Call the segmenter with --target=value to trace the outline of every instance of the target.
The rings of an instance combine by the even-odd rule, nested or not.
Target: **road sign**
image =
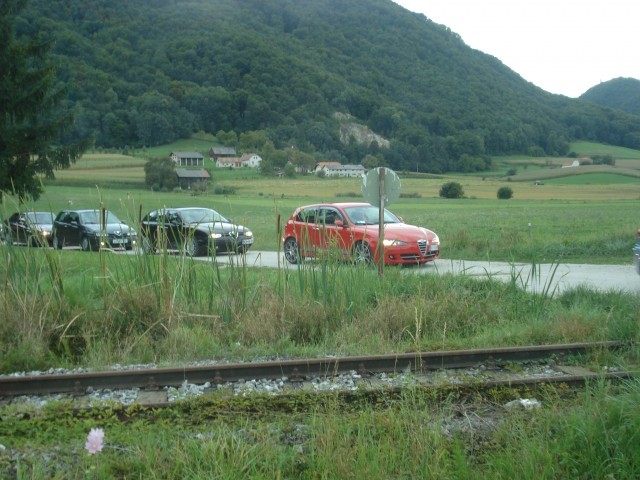
[[[372,205],[379,207],[379,229],[377,251],[378,267],[379,275],[383,275],[384,259],[384,208],[399,198],[401,186],[400,180],[395,172],[385,167],[379,167],[370,171],[362,179],[362,190],[364,198]]]
[[[377,206],[381,204],[385,207],[396,201],[399,197],[401,188],[401,183],[397,174],[391,169],[384,167],[378,167],[371,170],[363,177],[362,184],[362,192],[365,199],[372,205]]]

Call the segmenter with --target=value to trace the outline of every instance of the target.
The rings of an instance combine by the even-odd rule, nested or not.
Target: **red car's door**
[[[310,257],[315,256],[320,244],[320,226],[317,222],[317,207],[309,207],[300,211],[296,217],[294,223],[295,236],[298,242],[300,252],[303,257]]]
[[[338,257],[350,256],[351,234],[350,230],[347,226],[346,220],[339,210],[333,207],[320,207],[318,210],[318,220],[319,224],[318,235],[318,241],[319,249],[325,254]]]

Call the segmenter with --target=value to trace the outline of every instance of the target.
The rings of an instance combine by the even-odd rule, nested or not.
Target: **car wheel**
[[[200,253],[198,243],[195,236],[191,235],[185,239],[184,246],[184,250],[183,248],[185,254],[191,257],[199,256]]]
[[[86,236],[82,238],[81,242],[81,246],[82,250],[86,252],[91,250],[91,245],[89,240]]]
[[[297,240],[290,237],[285,240],[284,247],[284,254],[285,258],[289,263],[293,264],[297,264],[300,259],[300,252]]]
[[[373,262],[373,258],[372,251],[369,245],[365,242],[357,242],[353,248],[353,259],[354,263],[359,264],[370,264]]]
[[[60,240],[55,234],[53,237],[53,248],[59,250],[63,248],[62,242]]]

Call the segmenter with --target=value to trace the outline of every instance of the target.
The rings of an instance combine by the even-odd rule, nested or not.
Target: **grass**
[[[637,187],[640,183],[640,169],[635,176],[616,173],[609,173],[605,172],[576,175],[554,178],[550,178],[546,183],[553,185],[588,185],[592,186],[605,185],[618,185],[631,184]]]
[[[211,357],[237,360],[281,356],[348,355],[601,340],[639,340],[640,297],[616,291],[602,292],[580,288],[563,292],[528,293],[517,287],[524,281],[514,273],[511,282],[446,275],[411,275],[402,269],[388,268],[382,278],[374,268],[359,268],[329,260],[291,270],[254,269],[242,264],[228,267],[167,254],[133,256],[1,246],[0,261],[0,372],[78,366],[99,368],[117,363],[172,365]],[[19,478],[423,478],[637,478],[640,467],[635,436],[640,420],[634,407],[640,399],[638,383],[632,382],[619,390],[596,384],[574,401],[563,401],[550,392],[541,411],[487,417],[488,428],[466,428],[483,412],[461,410],[414,390],[395,404],[367,405],[345,411],[336,397],[324,397],[309,410],[263,419],[200,404],[184,406],[184,415],[175,410],[121,424],[122,415],[110,408],[98,416],[74,415],[58,404],[43,412],[15,413],[3,407],[0,428],[0,473]],[[441,236],[444,258],[540,262],[576,261],[629,263],[637,226],[638,187],[600,176],[598,185],[531,184],[510,182],[516,198],[502,202],[494,197],[503,180],[468,176],[443,177],[401,175],[405,196],[391,207],[409,222],[430,227]],[[135,226],[144,212],[160,206],[208,205],[254,230],[257,250],[278,250],[280,227],[296,206],[312,202],[360,199],[358,179],[263,179],[251,171],[217,171],[213,181],[238,188],[236,196],[192,195],[188,192],[153,192],[131,185],[125,189],[110,167],[128,159],[97,156],[77,165],[63,184],[49,184],[40,202],[22,205],[9,196],[0,207],[3,217],[18,209],[106,206]],[[82,449],[88,430],[95,427],[105,428],[107,448],[92,458]],[[437,198],[440,185],[452,179],[462,182],[467,198],[453,201]],[[171,150],[194,150],[190,144],[171,145]]]
[[[143,413],[134,407],[124,412],[106,407],[100,413],[76,415],[63,404],[33,412],[25,408],[6,412],[0,425],[0,441],[8,447],[0,452],[0,474],[19,479],[80,478],[222,478],[226,479],[321,478],[361,479],[370,478],[445,478],[454,480],[510,478],[535,479],[613,478],[630,480],[638,477],[640,462],[637,440],[640,417],[636,408],[640,398],[640,386],[635,380],[618,388],[596,383],[572,398],[550,389],[534,394],[543,407],[532,411],[506,410],[503,406],[509,398],[491,403],[451,397],[439,401],[420,389],[408,390],[401,395],[386,397],[384,402],[362,400],[351,405],[332,394],[309,397],[300,394],[287,400],[293,411],[259,414],[266,398],[225,399],[220,395],[212,395],[206,400],[191,401],[169,410]],[[92,456],[82,448],[91,427],[104,430],[104,449]]]
[[[250,268],[244,265],[223,267],[214,262],[203,262],[169,254],[134,256],[10,247],[0,249],[0,314],[5,321],[0,326],[0,372],[80,365],[97,367],[114,363],[178,363],[212,356],[250,358],[267,354],[305,355],[385,353],[399,351],[485,347],[502,345],[593,341],[608,339],[636,339],[639,330],[635,317],[639,307],[637,296],[613,292],[570,291],[557,296],[547,290],[537,294],[522,292],[516,273],[512,282],[442,275],[412,275],[399,268],[386,268],[384,277],[378,277],[376,268],[356,268],[341,262],[319,262],[316,267],[302,266],[294,271]]]

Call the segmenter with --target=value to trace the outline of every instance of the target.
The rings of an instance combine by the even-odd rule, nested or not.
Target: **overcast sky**
[[[598,83],[619,77],[629,77],[640,79],[640,0],[393,0],[410,11],[422,13],[436,23],[445,25],[460,35],[467,45],[496,57],[503,63],[529,81],[549,92],[576,98]]]

